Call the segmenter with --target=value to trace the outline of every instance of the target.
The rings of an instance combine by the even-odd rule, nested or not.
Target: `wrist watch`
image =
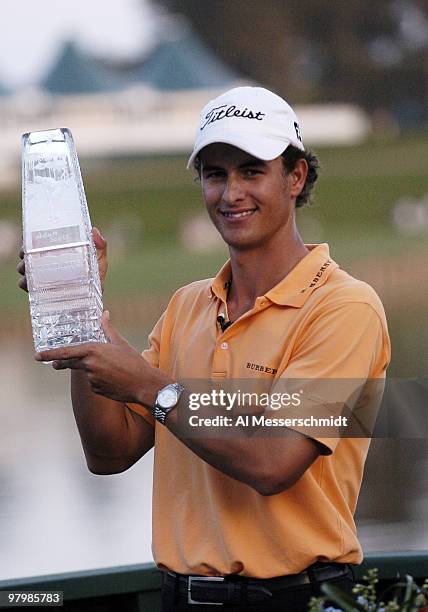
[[[184,389],[183,385],[179,383],[173,383],[165,386],[158,392],[155,403],[153,414],[156,420],[165,425],[165,421],[168,414],[178,403],[180,396]]]

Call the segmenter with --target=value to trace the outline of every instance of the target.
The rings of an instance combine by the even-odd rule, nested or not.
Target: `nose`
[[[245,194],[244,187],[239,177],[233,175],[229,175],[225,183],[222,198],[225,203],[231,204],[244,200]]]

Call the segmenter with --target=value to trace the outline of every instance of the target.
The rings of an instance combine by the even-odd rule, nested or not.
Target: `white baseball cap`
[[[279,96],[264,88],[247,86],[234,88],[212,100],[202,109],[199,124],[196,135],[194,149],[188,161],[187,168],[192,166],[197,155],[207,145],[218,142],[233,145],[254,156],[265,161],[276,159],[290,144],[304,151],[299,122],[295,113],[288,103]]]

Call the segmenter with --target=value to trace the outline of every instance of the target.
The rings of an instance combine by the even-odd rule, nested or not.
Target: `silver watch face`
[[[176,390],[172,388],[165,388],[160,391],[157,398],[157,402],[161,407],[165,409],[170,408],[176,404],[178,399]]]

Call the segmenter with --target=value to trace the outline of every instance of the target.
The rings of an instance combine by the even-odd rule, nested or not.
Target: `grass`
[[[226,251],[196,254],[187,251],[180,245],[177,237],[183,220],[202,213],[200,186],[185,169],[185,157],[161,157],[150,159],[120,160],[105,162],[82,162],[82,170],[93,224],[101,228],[110,242],[110,266],[108,286],[112,296],[128,294],[134,295],[170,294],[175,288],[192,280],[213,275],[226,257]],[[400,198],[421,198],[428,193],[428,177],[425,152],[428,148],[428,133],[401,139],[369,142],[357,147],[317,150],[323,166],[322,174],[316,189],[315,205],[298,212],[298,220],[304,239],[308,242],[329,241],[334,258],[345,264],[361,258],[388,257],[423,249],[426,242],[426,232],[413,237],[402,236],[393,225],[391,215],[394,204]],[[6,260],[0,263],[0,309],[19,309],[27,307],[27,302],[16,288],[15,261]],[[20,196],[17,190],[1,194],[2,218],[11,220],[20,228]]]
[[[177,246],[173,246],[166,250],[161,248],[143,251],[136,251],[126,258],[113,262],[109,271],[111,279],[107,284],[107,289],[113,298],[120,295],[140,296],[163,295],[170,294],[176,289],[195,280],[214,276],[228,256],[226,250],[209,252],[196,255]]]

